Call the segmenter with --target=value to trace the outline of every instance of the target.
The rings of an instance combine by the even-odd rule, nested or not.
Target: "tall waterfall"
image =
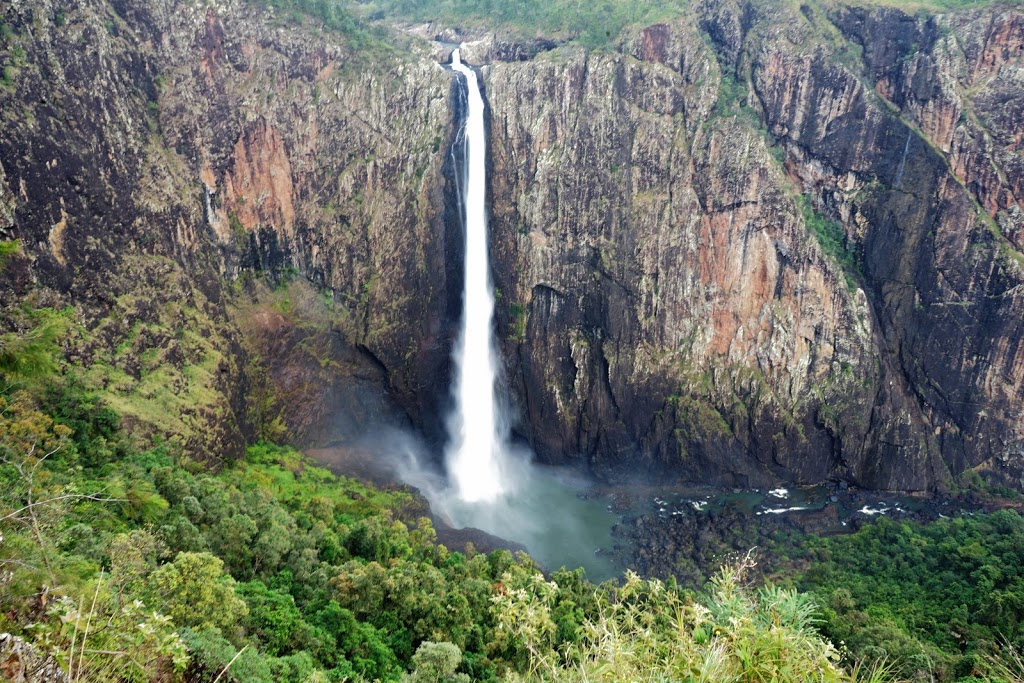
[[[454,353],[456,370],[455,411],[449,422],[449,445],[446,457],[449,473],[459,498],[465,502],[493,501],[505,491],[502,467],[505,456],[505,436],[499,418],[495,392],[497,365],[492,334],[494,296],[489,272],[486,197],[486,175],[487,157],[483,100],[475,72],[462,63],[458,49],[452,54],[452,68],[466,77],[468,94],[468,112],[463,132],[464,172],[460,182],[465,232],[465,248],[463,313],[460,334]]]

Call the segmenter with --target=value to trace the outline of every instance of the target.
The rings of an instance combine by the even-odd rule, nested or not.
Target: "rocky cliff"
[[[939,15],[857,5],[809,3],[786,9],[757,1],[708,0],[672,21],[633,28],[604,50],[487,37],[466,51],[481,67],[490,108],[492,247],[505,372],[518,430],[547,462],[582,461],[605,477],[655,476],[739,485],[843,479],[876,488],[938,488],[969,467],[1018,483],[1024,466],[1021,229],[1024,12],[1002,6]],[[410,421],[437,438],[447,401],[448,355],[460,304],[460,239],[449,158],[459,119],[459,85],[440,65],[445,50],[410,37],[330,33],[233,0],[221,3],[82,0],[73,6],[44,0],[6,6],[2,39],[0,239],[20,238],[26,256],[4,272],[4,290],[35,305],[72,306],[78,331],[66,344],[70,360],[87,368],[86,379],[134,421],[169,434],[200,456],[234,452],[279,413],[292,434],[310,446],[343,441],[369,425]],[[324,297],[294,287],[271,293],[260,281],[308,280]]]
[[[191,454],[205,458],[236,455],[274,411],[261,387],[271,380],[294,434],[317,444],[351,437],[363,430],[308,406],[311,401],[363,418],[363,403],[379,405],[382,422],[432,421],[447,363],[447,333],[458,313],[458,286],[449,294],[446,249],[456,249],[457,233],[446,238],[442,170],[452,133],[452,81],[432,59],[398,58],[398,49],[378,42],[358,51],[343,37],[322,34],[316,26],[298,27],[236,1],[219,7],[193,2],[111,3],[99,0],[70,6],[53,2],[9,5],[3,18],[7,76],[2,90],[5,134],[0,142],[5,208],[2,237],[21,239],[27,258],[7,274],[16,295],[58,307],[72,304],[79,336],[69,343],[70,360],[85,367],[88,382],[131,419],[169,433]],[[268,274],[279,284],[298,274],[329,293],[312,328],[286,296],[253,301],[255,281]],[[386,393],[402,399],[404,412]]]
[[[908,15],[893,9],[807,5],[791,11],[756,3],[708,2],[686,20],[639,29],[614,55],[563,51],[520,64],[496,64],[487,72],[494,115],[496,237],[501,262],[514,262],[499,279],[512,302],[505,320],[507,344],[532,440],[541,454],[587,453],[593,466],[611,472],[647,472],[749,484],[780,478],[807,482],[845,476],[870,487],[912,489],[941,486],[969,466],[999,473],[1019,483],[1021,444],[1021,254],[1019,248],[1021,13],[1003,8],[940,16]]]

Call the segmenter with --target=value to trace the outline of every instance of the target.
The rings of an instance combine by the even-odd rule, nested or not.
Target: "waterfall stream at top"
[[[468,109],[462,133],[464,154],[463,175],[459,180],[465,235],[464,293],[461,329],[454,354],[456,371],[455,410],[449,421],[450,440],[446,459],[450,477],[460,499],[467,502],[491,502],[506,491],[508,484],[504,475],[507,439],[496,401],[497,362],[492,336],[494,297],[489,268],[486,192],[487,186],[487,145],[484,121],[484,103],[475,72],[462,63],[458,49],[452,54],[452,68],[466,78]]]

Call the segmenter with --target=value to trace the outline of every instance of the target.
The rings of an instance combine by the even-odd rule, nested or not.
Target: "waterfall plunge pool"
[[[583,567],[591,581],[599,582],[619,576],[623,572],[613,559],[614,543],[611,531],[620,518],[611,510],[610,497],[590,494],[591,483],[570,469],[532,465],[526,459],[526,453],[512,455],[515,459],[522,458],[512,473],[508,473],[510,486],[505,493],[491,501],[468,502],[444,490],[433,492],[424,491],[435,513],[447,524],[456,528],[474,527],[498,537],[522,544],[544,570]]]
[[[829,486],[750,489],[727,489],[695,485],[654,486],[597,484],[573,468],[531,464],[529,451],[522,447],[512,447],[513,470],[504,474],[514,486],[492,502],[468,502],[461,500],[439,469],[441,457],[408,432],[381,430],[354,447],[308,450],[307,454],[339,474],[381,485],[407,485],[417,490],[429,504],[439,532],[439,540],[455,551],[463,551],[466,540],[482,548],[522,546],[546,570],[583,567],[592,582],[618,578],[628,568],[653,577],[673,574],[678,553],[692,554],[693,533],[732,534],[730,525],[737,524],[769,533],[775,528],[822,533],[845,533],[882,517],[927,521],[958,514],[970,514],[977,508],[949,498],[875,492]],[[658,557],[644,559],[644,547],[653,551]],[[713,572],[720,557],[702,569]]]

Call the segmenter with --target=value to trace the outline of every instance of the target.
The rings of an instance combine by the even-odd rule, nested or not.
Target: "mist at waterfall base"
[[[511,444],[503,458],[507,466],[502,473],[505,491],[492,501],[465,501],[438,465],[438,453],[432,452],[421,440],[407,432],[393,431],[377,436],[374,450],[387,453],[396,477],[417,489],[428,499],[435,516],[453,528],[474,528],[524,546],[544,570],[583,567],[591,580],[600,581],[619,576],[621,571],[609,554],[614,542],[611,533],[612,526],[619,521],[619,517],[608,509],[609,499],[588,493],[592,482],[572,468],[545,466],[532,462],[532,454],[527,447]]]
[[[410,458],[403,479],[423,491],[435,513],[450,526],[458,528],[472,527],[523,545],[545,569],[583,566],[594,580],[602,580],[617,574],[610,561],[598,551],[611,548],[610,530],[616,519],[600,502],[581,494],[587,483],[568,472],[540,468],[531,464],[531,453],[511,445],[506,417],[496,394],[499,386],[499,363],[493,341],[494,294],[490,276],[488,247],[485,106],[475,71],[461,63],[460,50],[453,51],[451,68],[464,78],[466,117],[453,153],[462,155],[455,165],[463,170],[457,182],[465,235],[463,311],[459,335],[452,355],[455,374],[452,393],[455,405],[448,423],[449,443],[444,457],[448,478],[429,476],[416,457]]]

